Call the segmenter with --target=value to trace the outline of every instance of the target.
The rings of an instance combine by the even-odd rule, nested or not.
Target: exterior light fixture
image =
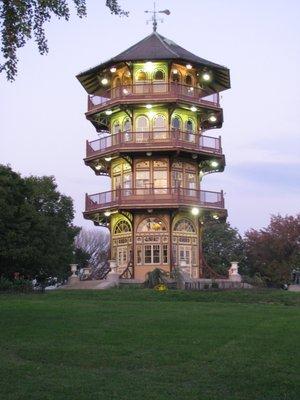
[[[111,73],[115,73],[116,71],[116,67],[111,67],[110,70]]]
[[[217,121],[217,117],[214,115],[210,115],[208,119],[209,121],[213,123]]]
[[[197,216],[199,213],[199,209],[195,207],[193,207],[191,211],[192,215]]]
[[[189,109],[193,112],[196,112],[197,110],[198,109],[194,106],[193,106]]]
[[[102,169],[102,165],[99,163],[95,165],[95,169],[98,171]]]
[[[172,72],[174,74],[178,74],[178,70],[177,69],[173,69]]]
[[[153,62],[149,61],[145,63],[144,67],[144,71],[147,72],[152,72],[154,70],[154,66]]]
[[[103,85],[107,85],[108,83],[108,79],[107,78],[103,78],[101,81],[101,82]]]
[[[150,157],[152,154],[152,152],[147,152],[146,155]]]
[[[197,159],[197,154],[192,154],[192,159]]]
[[[213,214],[213,218],[216,220],[220,219],[219,218],[219,215],[217,214]]]
[[[129,93],[127,89],[125,87],[123,90],[123,94],[126,95]]]
[[[202,79],[207,82],[211,80],[211,75],[209,73],[205,72],[204,74],[203,72]]]
[[[192,65],[191,64],[187,64],[186,67],[188,70],[192,69]]]
[[[111,115],[112,114],[112,110],[106,110],[105,113],[107,115]]]
[[[218,167],[219,165],[220,164],[216,161],[211,161],[211,166],[214,167]]]
[[[112,159],[112,157],[106,157],[104,158],[106,162],[110,162]]]
[[[109,217],[111,214],[111,212],[109,211],[107,211],[103,214],[107,217]]]
[[[151,109],[152,107],[152,105],[151,104],[147,104],[146,107],[147,109]]]

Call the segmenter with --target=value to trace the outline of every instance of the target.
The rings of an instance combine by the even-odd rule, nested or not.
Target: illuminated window
[[[120,220],[116,225],[114,229],[114,235],[119,234],[131,232],[131,227],[128,221],[124,220]]]

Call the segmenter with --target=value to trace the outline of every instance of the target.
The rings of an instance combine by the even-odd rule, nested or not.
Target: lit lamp
[[[101,82],[103,85],[107,85],[108,83],[108,79],[107,78],[103,78],[101,81]]]
[[[146,107],[147,109],[151,109],[152,107],[152,105],[151,104],[147,104]]]
[[[116,71],[116,67],[111,67],[110,70],[111,73],[115,73]]]
[[[211,80],[211,76],[208,72],[204,72],[202,75],[202,77],[203,81],[208,82]]]
[[[106,157],[104,158],[106,162],[110,162],[112,158],[113,157]]]
[[[217,117],[214,115],[210,115],[208,119],[209,121],[209,122],[213,123],[217,121]]]
[[[214,160],[215,161],[211,161],[211,166],[214,167],[214,168],[219,166],[219,163],[218,162]]]
[[[107,217],[109,217],[111,214],[111,212],[109,211],[107,211],[103,214]]]
[[[194,206],[191,210],[192,215],[197,216],[199,213],[199,209],[195,207]]]
[[[196,112],[197,110],[198,109],[194,106],[193,106],[189,109],[193,112]]]
[[[191,64],[187,64],[186,67],[188,70],[192,69],[192,65]]]
[[[152,72],[154,70],[154,66],[153,62],[149,61],[145,63],[144,67],[144,71],[147,72]]]
[[[98,162],[95,166],[95,169],[98,171],[102,169],[102,165],[99,163]]]
[[[112,114],[112,110],[106,110],[105,113],[107,115],[111,115]]]

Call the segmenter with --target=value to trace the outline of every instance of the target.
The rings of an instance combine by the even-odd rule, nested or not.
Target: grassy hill
[[[126,288],[107,291],[58,291],[45,294],[19,295],[0,295],[0,397],[9,400],[80,400],[84,399],[153,400],[184,399],[195,400],[298,400],[300,396],[300,349],[299,345],[300,325],[300,294],[281,291],[189,292],[171,291],[162,294],[149,290]]]

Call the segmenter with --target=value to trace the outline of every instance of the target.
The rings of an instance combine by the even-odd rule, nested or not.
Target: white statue
[[[238,262],[234,261],[235,262],[231,262],[231,266],[228,271],[229,276],[229,280],[235,282],[241,282],[242,280],[241,276],[238,272],[238,267],[239,269]]]

